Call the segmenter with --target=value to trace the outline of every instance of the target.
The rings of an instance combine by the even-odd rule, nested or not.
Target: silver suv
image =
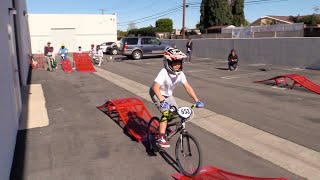
[[[155,37],[143,36],[140,36],[136,37],[125,37],[120,40],[119,47],[119,53],[133,59],[137,60],[142,58],[143,56],[148,55],[162,55],[164,50],[167,46],[171,46],[171,44],[164,43],[159,40],[159,39]]]

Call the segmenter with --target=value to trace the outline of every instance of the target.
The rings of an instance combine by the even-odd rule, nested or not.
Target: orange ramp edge
[[[148,123],[151,118],[152,117],[150,113],[147,109],[142,101],[138,99],[133,97],[128,97],[130,98],[125,98],[109,100],[103,105],[102,106],[98,106],[97,108],[106,114],[112,119],[116,120],[119,125],[121,121],[122,121],[124,125],[124,129],[127,129],[135,139],[139,142],[143,142],[147,140],[147,133]]]
[[[189,177],[182,175],[184,174],[178,173],[172,174],[172,177],[177,180],[289,180],[285,178],[268,178],[254,177],[241,175],[225,171],[212,166],[202,166],[204,167],[200,170],[199,174],[193,177]]]

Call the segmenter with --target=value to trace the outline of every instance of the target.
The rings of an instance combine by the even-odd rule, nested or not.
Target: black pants
[[[231,69],[232,66],[235,70],[237,67],[237,62],[233,62],[229,61],[228,63],[228,67],[230,71]]]

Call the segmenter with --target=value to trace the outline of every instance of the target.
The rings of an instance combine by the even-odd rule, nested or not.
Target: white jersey
[[[158,83],[160,86],[160,93],[165,96],[171,96],[176,86],[181,82],[183,83],[183,84],[187,82],[187,80],[185,75],[182,71],[179,75],[169,74],[165,68],[162,68],[158,75],[155,79],[154,82]]]

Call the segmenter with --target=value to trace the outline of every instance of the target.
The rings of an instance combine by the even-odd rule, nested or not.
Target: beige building
[[[250,24],[249,26],[256,26],[267,25],[284,24],[290,24],[295,23],[291,21],[289,16],[275,16],[267,15],[269,16],[265,16],[261,17]]]
[[[106,14],[30,14],[29,19],[30,35],[31,39],[32,53],[42,52],[44,47],[49,40],[57,52],[62,43],[71,51],[77,51],[77,47],[81,46],[83,51],[88,51],[91,44],[101,44],[104,42],[112,41],[115,42],[117,41],[117,18],[115,13],[110,15]]]

